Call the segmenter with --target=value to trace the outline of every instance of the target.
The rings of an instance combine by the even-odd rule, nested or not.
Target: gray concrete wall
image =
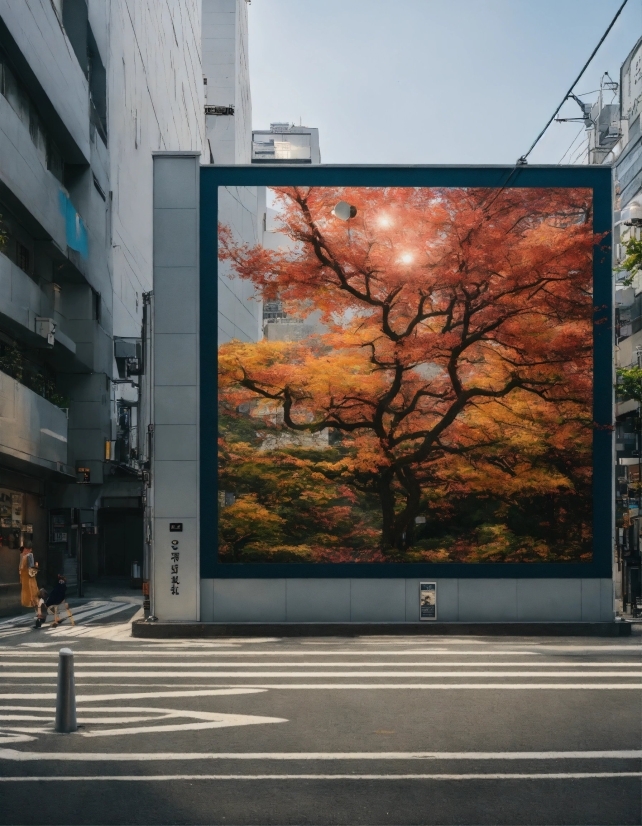
[[[203,0],[202,11],[202,38],[203,74],[207,81],[205,88],[207,105],[235,106],[234,116],[206,115],[206,131],[214,164],[251,163],[251,100],[248,58],[248,16],[246,0]]]
[[[152,453],[152,544],[153,552],[151,610],[160,620],[198,620],[200,599],[198,550],[199,544],[199,474],[198,470],[199,430],[199,359],[198,355],[199,341],[199,157],[194,153],[164,153],[154,156],[154,246],[153,399],[154,447]],[[182,532],[169,532],[170,522],[182,523]],[[178,576],[178,593],[172,593],[172,576]],[[176,551],[180,554],[177,564],[172,560],[171,554]]]
[[[419,579],[202,579],[201,584],[201,621],[218,622],[376,622],[413,623],[419,621]],[[437,622],[611,622],[614,618],[612,580],[608,579],[437,579]]]

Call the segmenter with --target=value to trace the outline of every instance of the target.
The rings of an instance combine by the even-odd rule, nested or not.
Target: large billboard
[[[306,180],[300,171],[298,180],[268,185],[264,229],[254,245],[242,240],[236,227],[218,222],[218,264],[226,279],[252,287],[253,301],[262,302],[262,326],[255,340],[230,339],[218,345],[216,495],[216,559],[218,568],[291,571],[331,570],[410,571],[526,569],[593,571],[606,533],[596,525],[596,454],[607,456],[611,402],[603,399],[601,414],[594,405],[596,329],[610,326],[610,292],[595,296],[595,274],[608,269],[607,230],[596,219],[596,188],[588,182],[517,180],[507,175],[497,185],[398,183],[371,185]],[[609,503],[604,501],[604,521],[610,524]]]

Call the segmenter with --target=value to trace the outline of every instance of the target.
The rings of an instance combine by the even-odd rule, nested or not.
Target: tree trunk
[[[415,525],[415,517],[419,515],[421,492],[421,487],[411,470],[406,469],[402,472],[387,468],[379,472],[379,493],[382,515],[382,550],[386,552],[406,550],[411,547],[414,541]],[[395,480],[401,485],[406,504],[397,514],[396,507],[398,493],[395,489]]]
[[[394,475],[390,468],[386,468],[379,471],[378,480],[378,490],[381,507],[382,519],[382,537],[381,541],[382,549],[384,553],[394,550],[397,546],[396,541],[395,497],[393,489]]]
[[[415,518],[419,515],[421,495],[421,487],[413,472],[409,467],[397,472],[396,476],[403,489],[405,496],[405,507],[396,515],[398,543],[397,547],[401,550],[407,550],[414,544],[415,526]]]

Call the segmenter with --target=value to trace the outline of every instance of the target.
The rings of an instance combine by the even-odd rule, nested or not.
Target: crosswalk
[[[279,823],[301,822],[298,800],[306,800],[313,811],[332,801],[333,822],[494,823],[496,801],[517,801],[507,823],[533,823],[524,800],[535,801],[543,823],[636,822],[629,813],[639,812],[642,775],[642,649],[637,639],[408,637],[310,639],[242,638],[143,640],[131,637],[130,624],[135,605],[96,600],[73,609],[79,625],[31,632],[24,619],[0,622],[0,797],[20,811],[27,790],[42,782],[44,789],[64,788],[63,801],[70,801],[60,822],[79,824],[74,795],[97,794],[104,822],[128,822],[128,813],[142,800],[163,802],[158,810],[148,805],[145,814],[150,823],[184,822],[186,801],[204,800],[198,821],[207,823],[213,799],[223,823],[261,823],[261,813],[278,809]],[[73,649],[79,731],[72,735],[54,734],[59,650],[64,646]],[[451,816],[431,820],[428,811],[440,799]],[[459,812],[472,799],[489,816]],[[391,812],[396,799],[398,820],[377,820],[377,811]],[[411,801],[423,801],[412,817],[403,818]]]
[[[77,610],[75,638],[60,635],[63,627],[46,632],[50,636],[0,639],[0,796],[10,792],[17,800],[31,782],[171,789],[180,801],[182,788],[214,783],[211,794],[230,794],[229,801],[251,789],[251,797],[265,795],[264,806],[278,784],[312,784],[306,788],[312,797],[341,789],[364,805],[387,784],[507,784],[509,791],[489,786],[488,806],[496,795],[509,794],[514,784],[587,784],[573,791],[580,803],[590,784],[631,784],[616,788],[633,804],[642,778],[642,739],[637,731],[640,702],[642,700],[642,648],[634,640],[429,638],[142,640],[128,636],[132,605],[90,601]],[[72,647],[77,697],[78,733],[63,737],[54,733],[59,647]],[[4,630],[26,630],[19,621],[1,623]],[[603,794],[612,794],[611,787],[601,786]],[[91,636],[95,630],[112,636]]]
[[[30,613],[0,621],[0,640],[19,637],[36,637],[44,639],[81,637],[122,641],[131,640],[131,617],[123,622],[113,622],[127,611],[130,615],[136,612],[136,606],[131,603],[112,600],[91,600],[81,605],[71,606],[75,625],[72,625],[65,611],[60,612],[61,623],[53,628],[51,616],[39,630],[34,628],[35,619],[34,614]],[[108,624],[102,625],[107,619],[111,619]]]
[[[35,640],[0,652],[0,679],[46,680],[55,678],[57,659],[55,639],[75,637],[80,646],[76,651],[76,681],[88,688],[116,680],[118,685],[170,687],[183,696],[206,687],[293,691],[384,690],[459,691],[464,690],[531,691],[554,690],[595,691],[599,690],[638,691],[642,688],[642,664],[639,648],[627,644],[569,645],[532,643],[495,645],[463,640],[425,643],[413,640],[383,644],[379,646],[336,642],[332,645],[314,648],[301,643],[241,641],[232,639],[226,641],[187,643],[172,641],[141,642],[130,637],[130,620],[101,626],[92,624],[97,620],[132,607],[87,603],[76,627],[51,628],[37,660],[26,649],[40,644]],[[99,639],[119,643],[126,639],[131,644],[125,649],[95,649],[82,647],[82,643]],[[25,631],[20,625],[11,630]]]

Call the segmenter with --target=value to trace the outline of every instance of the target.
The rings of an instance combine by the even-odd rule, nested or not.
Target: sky
[[[252,0],[249,10],[249,54],[254,128],[267,128],[270,122],[287,121],[320,128],[322,163],[449,164],[512,164],[526,151],[562,99],[616,13],[623,0],[313,0]],[[621,64],[642,34],[642,0],[629,0],[621,16],[574,91],[591,93],[582,99],[594,102],[605,70],[617,81]],[[529,163],[581,162],[585,144],[582,123],[553,123],[530,157]],[[559,116],[577,117],[580,108],[569,100]]]

